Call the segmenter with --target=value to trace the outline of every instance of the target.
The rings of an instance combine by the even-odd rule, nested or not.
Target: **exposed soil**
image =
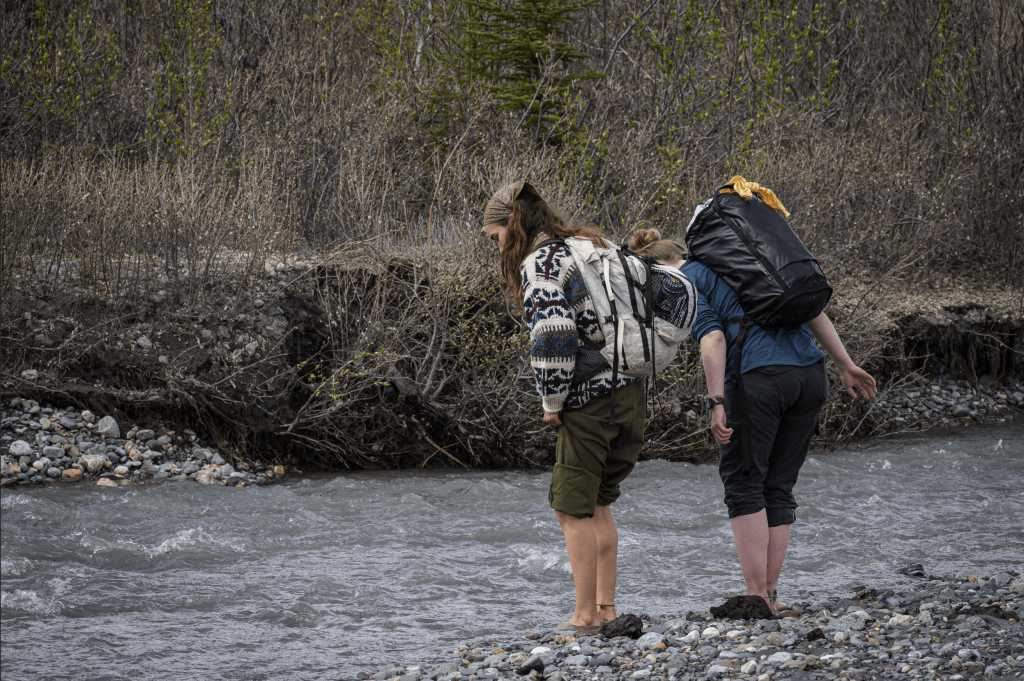
[[[143,300],[114,304],[102,296],[66,296],[15,289],[0,312],[0,395],[6,401],[16,397],[122,417],[141,426],[188,427],[215,442],[222,450],[310,468],[395,468],[417,466],[488,467],[550,465],[555,433],[541,427],[523,429],[521,420],[496,425],[484,409],[445,407],[445,383],[428,393],[421,388],[423,371],[404,359],[390,360],[384,375],[365,379],[358,397],[309,427],[311,398],[321,399],[321,367],[337,358],[340,337],[364,337],[392,321],[363,322],[367,296],[399,317],[416,311],[416,291],[430,289],[430,282],[411,264],[396,260],[383,270],[291,264],[269,270],[250,290],[238,291],[227,281],[207,288],[199,301],[159,290]],[[879,378],[920,373],[991,382],[1010,375],[1024,378],[1024,321],[1018,291],[991,287],[984,290],[965,288],[946,291],[928,290],[900,297],[871,291],[851,291],[829,307],[842,333],[874,334],[878,347],[874,368]],[[649,432],[646,456],[699,461],[715,456],[708,437],[694,435],[701,427],[698,390],[678,392],[674,403],[662,404]],[[517,328],[500,298],[468,291],[457,310],[461,320],[489,314],[496,320],[488,333],[514,335]],[[828,418],[855,422],[863,407],[840,399]],[[351,373],[361,376],[361,356],[353,355]],[[532,399],[521,374],[522,400]],[[446,359],[449,372],[458,372],[459,363]]]

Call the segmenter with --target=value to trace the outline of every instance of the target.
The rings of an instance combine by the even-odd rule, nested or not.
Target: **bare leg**
[[[784,560],[787,551],[790,531],[790,525],[786,524],[768,528],[767,571],[766,589],[772,593],[776,592],[779,578]],[[788,606],[777,601],[775,605],[777,610],[785,610]]]
[[[598,618],[603,622],[615,619],[616,615],[615,606],[615,593],[617,574],[617,551],[618,539],[617,528],[610,512],[610,507],[597,505],[595,509],[595,513],[592,521],[597,541],[597,579],[596,602],[599,606]]]
[[[767,583],[768,569],[769,529],[767,525],[766,512],[763,508],[756,513],[736,517],[730,520],[735,544],[748,595],[760,595],[768,602]],[[781,569],[781,559],[779,565]]]
[[[598,542],[592,519],[588,518],[579,518],[556,511],[556,515],[565,537],[567,550],[572,570],[576,593],[576,604],[575,611],[571,620],[562,624],[560,628],[571,626],[599,626],[601,622],[596,608],[598,560]]]

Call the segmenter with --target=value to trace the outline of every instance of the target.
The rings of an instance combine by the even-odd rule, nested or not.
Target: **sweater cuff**
[[[558,413],[564,409],[565,402],[567,398],[567,394],[560,394],[556,395],[543,396],[542,400],[543,408],[545,412]]]

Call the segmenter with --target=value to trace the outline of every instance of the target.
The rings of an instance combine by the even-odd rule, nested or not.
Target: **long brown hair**
[[[501,254],[501,268],[506,287],[506,297],[517,304],[519,312],[523,312],[521,268],[523,262],[530,253],[539,235],[545,235],[551,238],[575,237],[588,239],[599,245],[605,245],[604,240],[595,229],[588,227],[572,227],[567,224],[567,218],[558,210],[549,205],[540,195],[532,191],[527,186],[514,201],[512,212],[503,226],[507,226],[504,249]]]

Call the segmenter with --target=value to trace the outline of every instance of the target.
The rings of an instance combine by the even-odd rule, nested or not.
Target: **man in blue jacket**
[[[719,466],[736,547],[748,594],[762,596],[775,611],[787,608],[777,599],[777,584],[788,545],[790,525],[795,521],[797,504],[792,492],[828,394],[828,380],[823,358],[826,351],[838,368],[844,388],[856,399],[858,391],[866,400],[877,394],[874,378],[853,363],[825,312],[810,322],[795,328],[767,330],[751,325],[743,342],[742,367],[746,414],[737,414],[737,388],[732,366],[739,323],[728,325],[723,322],[745,317],[735,293],[716,273],[700,262],[690,260],[680,268],[698,290],[698,308],[692,335],[700,344],[707,383],[712,432],[721,449]],[[739,436],[732,438],[738,421],[746,423],[750,450],[745,457]],[[825,351],[815,345],[815,338]]]

